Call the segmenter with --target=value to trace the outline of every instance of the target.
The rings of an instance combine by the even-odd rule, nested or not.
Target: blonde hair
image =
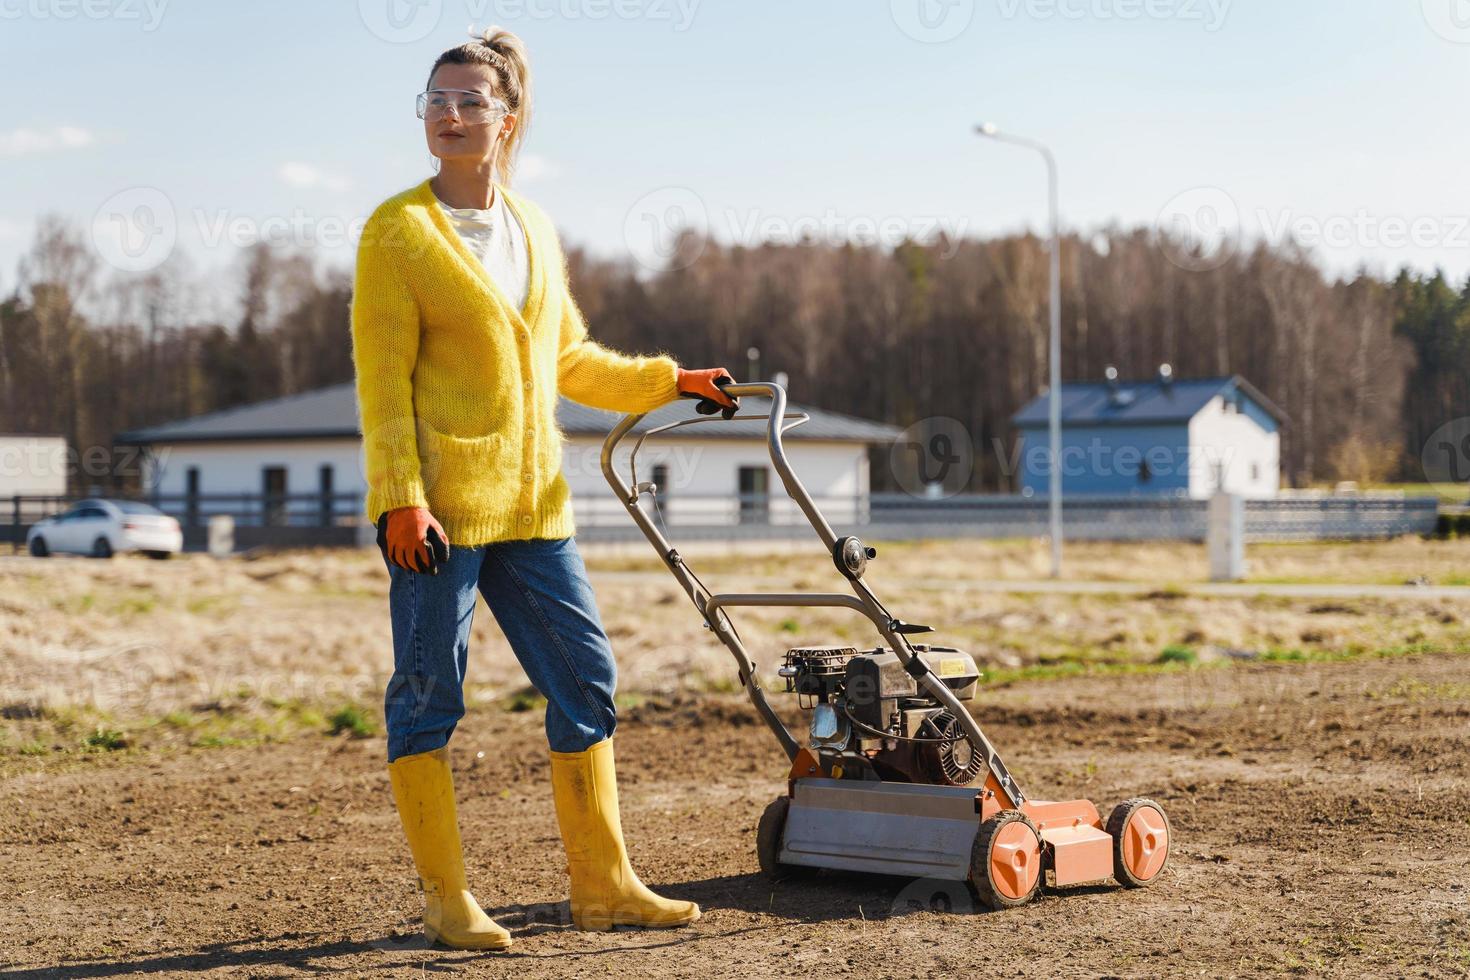
[[[446,50],[436,59],[430,72],[428,86],[432,85],[434,75],[441,66],[448,64],[470,64],[483,65],[491,69],[495,76],[494,95],[504,100],[517,120],[511,135],[497,146],[495,164],[503,183],[509,185],[513,176],[517,153],[531,122],[532,76],[525,45],[517,35],[507,30],[492,26],[476,36],[476,40]]]

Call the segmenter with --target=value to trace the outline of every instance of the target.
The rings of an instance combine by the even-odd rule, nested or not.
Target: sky
[[[888,243],[938,234],[993,235],[1046,225],[1045,171],[1038,154],[976,136],[979,121],[1049,145],[1058,160],[1063,227],[1089,233],[1110,224],[1164,227],[1196,236],[1203,251],[1177,259],[1203,267],[1225,259],[1234,239],[1302,242],[1332,274],[1441,268],[1459,280],[1470,274],[1470,129],[1453,114],[1470,88],[1470,0],[370,0],[207,2],[203,0],[0,0],[0,291],[10,292],[39,214],[72,217],[109,267],[142,272],[179,253],[205,269],[230,267],[241,245],[261,239],[308,249],[343,267],[351,263],[356,230],[378,202],[433,173],[413,102],[437,53],[494,23],[523,36],[535,67],[535,113],[516,186],[550,213],[568,242],[656,267],[667,262],[672,230],[692,226],[730,243],[813,238]]]

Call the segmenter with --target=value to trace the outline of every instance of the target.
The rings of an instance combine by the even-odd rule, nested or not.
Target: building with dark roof
[[[283,502],[271,510],[272,520],[316,522],[323,500],[334,499],[335,520],[357,520],[365,485],[355,384],[347,383],[122,433],[113,441],[146,449],[145,486],[166,505],[195,514],[208,514],[208,501],[224,496],[260,496]],[[686,426],[649,441],[640,456],[639,479],[658,483],[660,507],[694,523],[780,520],[800,517],[788,507],[770,466],[763,418]],[[897,427],[788,402],[788,412],[804,412],[810,420],[786,432],[788,457],[824,510],[835,505],[834,521],[850,520],[866,510],[869,486],[868,448],[891,443],[899,433]],[[561,398],[556,417],[564,436],[563,468],[574,497],[579,523],[629,520],[604,479],[599,461],[602,441],[621,416]],[[692,400],[681,400],[646,415],[635,432],[683,418],[698,418]],[[741,415],[765,413],[767,399],[744,398]]]
[[[1246,380],[1238,376],[1196,379],[1174,379],[1166,365],[1155,379],[1122,381],[1115,376],[1098,383],[1064,383],[1061,390],[1062,480],[1064,495],[1169,495],[1202,499],[1221,489],[1255,499],[1274,496],[1280,488],[1280,430],[1286,419],[1281,410]],[[1019,467],[1021,490],[1027,494],[1045,494],[1049,483],[1048,394],[1041,393],[1011,418],[1021,437]]]

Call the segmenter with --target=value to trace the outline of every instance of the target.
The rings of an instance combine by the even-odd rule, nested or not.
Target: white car
[[[139,551],[153,558],[164,559],[182,550],[182,531],[178,521],[147,504],[130,500],[88,499],[77,502],[64,512],[37,522],[28,531],[27,542],[30,554],[37,557],[46,557],[53,553],[67,552],[108,559],[116,552]]]

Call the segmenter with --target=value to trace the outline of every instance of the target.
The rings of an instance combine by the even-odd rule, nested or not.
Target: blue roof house
[[[1274,497],[1280,486],[1280,430],[1285,418],[1281,410],[1241,376],[1176,380],[1166,364],[1154,380],[1120,381],[1112,367],[1103,383],[1063,383],[1061,395],[1062,441],[1061,471],[1063,495],[1164,495],[1204,499],[1223,489],[1250,498]],[[1049,484],[1048,397],[1043,392],[1011,418],[1020,435],[1018,463],[1020,490],[1025,495],[1045,495]]]

